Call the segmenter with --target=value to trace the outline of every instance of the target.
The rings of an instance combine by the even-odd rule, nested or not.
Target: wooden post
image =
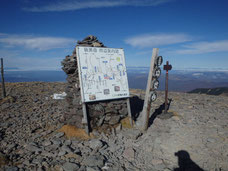
[[[133,127],[133,123],[132,118],[130,104],[130,98],[127,98],[127,104],[128,114],[131,126]]]
[[[4,77],[4,73],[3,62],[3,58],[1,58],[1,75],[2,89],[2,97],[5,98],[6,96],[5,86]]]
[[[153,50],[151,62],[149,74],[148,78],[146,91],[144,103],[142,114],[142,128],[144,131],[148,129],[149,118],[149,114],[151,106],[150,91],[151,91],[152,83],[151,85],[152,81],[152,80],[154,69],[155,60],[158,55],[159,49],[157,48],[153,48]]]

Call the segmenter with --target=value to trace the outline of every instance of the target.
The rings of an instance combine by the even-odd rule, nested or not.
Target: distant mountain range
[[[228,96],[228,87],[222,87],[218,88],[210,88],[212,89],[206,88],[200,88],[190,91],[189,93],[205,94],[210,95],[219,95]]]
[[[171,91],[184,92],[188,92],[194,90],[198,88],[208,88],[210,89],[218,87],[228,87],[228,71],[203,71],[195,70],[197,71],[191,70],[171,70],[169,73],[169,90]],[[5,70],[5,82],[29,82],[33,81],[54,82],[66,82],[66,74],[62,71],[16,71],[15,72],[16,68],[9,68],[12,70]],[[147,82],[149,70],[149,67],[127,67],[128,80],[130,88],[139,89],[146,89]],[[159,79],[160,84],[159,89],[163,91],[165,87],[165,73],[163,70],[161,76]]]
[[[180,70],[171,70],[169,73],[169,90],[171,91],[184,92],[188,92],[197,88],[209,88],[224,87],[228,87],[228,72],[226,71],[208,71]],[[133,88],[145,89],[148,77],[149,68],[147,67],[143,67],[141,68],[128,68],[128,79],[130,87]],[[164,90],[165,88],[165,73],[166,72],[162,71],[162,74],[159,80],[160,83],[159,90]]]

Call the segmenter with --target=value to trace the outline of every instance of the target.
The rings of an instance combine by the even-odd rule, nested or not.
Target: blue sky
[[[119,48],[124,48],[127,66],[149,66],[152,52],[152,48],[159,48],[159,54],[163,56],[164,60],[169,60],[174,69],[205,68],[214,69],[220,68],[228,69],[228,0],[54,0],[50,1],[44,0],[0,0],[0,57],[4,58],[5,67],[15,67],[26,70],[61,70],[60,62],[66,55],[71,54],[76,44],[76,40],[81,40],[88,35],[94,35],[108,47]]]

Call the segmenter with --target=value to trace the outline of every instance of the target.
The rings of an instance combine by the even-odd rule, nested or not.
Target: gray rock
[[[129,147],[127,147],[124,151],[123,155],[126,159],[130,161],[134,160],[135,154],[135,152],[133,148]]]
[[[18,171],[19,170],[18,167],[13,167],[15,166],[11,167],[8,167],[4,170],[7,171]]]
[[[56,156],[52,153],[45,151],[44,151],[40,154],[47,157],[54,157]]]
[[[99,140],[97,139],[93,139],[91,140],[89,146],[90,144],[90,148],[94,149],[101,148],[103,147],[103,143]]]
[[[209,138],[208,137],[207,142],[214,143],[215,143],[216,140],[213,138]]]
[[[137,140],[142,134],[142,132],[140,130],[136,129],[130,129],[124,132],[123,133],[124,136],[129,139]]]
[[[85,154],[89,154],[93,151],[88,147],[83,147],[85,148],[81,149],[81,152]]]
[[[66,154],[67,152],[62,150],[60,152],[59,150],[58,156],[62,156]]]
[[[33,163],[38,165],[42,163],[43,159],[41,158],[36,158],[32,160],[32,164]]]
[[[38,147],[33,145],[29,145],[25,148],[29,151],[34,152],[41,152],[42,150]]]
[[[128,112],[127,108],[123,108],[119,111],[121,115],[125,116],[129,113]]]
[[[104,157],[100,155],[93,155],[91,156],[90,156],[86,158],[82,161],[82,164],[89,167],[97,167],[95,166],[99,167],[102,167],[104,164]]]
[[[86,171],[86,166],[81,166],[79,170],[77,171]]]
[[[66,140],[64,143],[64,145],[69,146],[73,143],[72,142],[71,140]]]
[[[64,136],[64,132],[60,132],[55,135],[56,138],[60,138]]]
[[[42,145],[46,147],[47,146],[51,145],[53,143],[51,141],[47,140],[43,142]]]
[[[120,119],[120,116],[118,115],[114,115],[114,117],[113,115],[109,121],[109,124],[114,125],[118,123],[119,123]]]
[[[57,150],[60,146],[60,145],[53,144],[44,148],[46,149],[44,150],[49,151],[53,151]]]
[[[122,127],[122,124],[120,124],[115,128],[116,132],[117,132],[121,131]]]
[[[72,152],[72,149],[68,146],[65,145],[60,148],[62,149],[60,150],[65,151],[69,153]]]
[[[97,167],[86,167],[86,171],[99,171],[101,170]]]
[[[64,171],[77,171],[79,169],[79,165],[74,163],[73,163],[68,162],[64,163],[62,167]]]
[[[62,143],[61,140],[57,139],[56,139],[52,140],[52,141],[54,145],[59,145],[59,147]]]

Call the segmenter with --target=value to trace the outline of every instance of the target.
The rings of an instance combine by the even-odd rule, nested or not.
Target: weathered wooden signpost
[[[166,70],[166,74],[165,89],[165,113],[164,111],[165,115],[167,113],[168,105],[168,71],[172,69],[172,65],[169,65],[169,60],[168,62],[167,60],[166,65],[164,65],[163,70]]]
[[[5,98],[6,96],[5,86],[4,77],[4,73],[3,62],[3,58],[1,58],[1,75],[2,89],[2,97]]]
[[[160,77],[161,71],[160,67],[159,67],[162,63],[163,61],[162,56],[158,56],[159,49],[158,48],[154,48],[153,50],[151,62],[149,74],[148,78],[146,91],[144,103],[142,114],[142,128],[143,130],[147,130],[148,128],[149,117],[151,108],[151,104],[157,99],[157,94],[155,90],[159,87],[159,83],[158,78]]]
[[[128,115],[130,119],[130,123],[132,124],[132,120],[130,107],[129,94],[129,90],[125,63],[124,50],[122,49],[110,48],[98,47],[94,47],[76,46],[76,52],[80,85],[81,97],[82,106],[83,112],[83,118],[82,122],[85,126],[87,134],[89,131],[89,124],[87,112],[86,108],[86,104],[92,102],[96,102],[106,100],[110,100],[121,99],[126,98],[127,107],[128,111]]]

